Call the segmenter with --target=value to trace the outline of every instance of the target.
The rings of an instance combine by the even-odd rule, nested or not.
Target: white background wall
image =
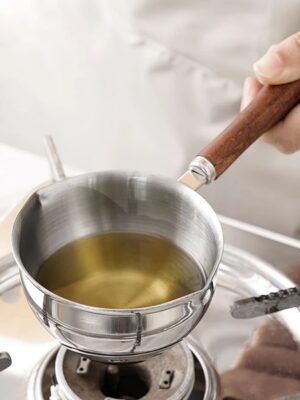
[[[173,53],[152,38],[142,39],[120,24],[115,30],[106,14],[104,19],[105,1],[55,0],[50,2],[38,0],[0,0],[0,141],[39,154],[43,154],[42,138],[44,134],[53,134],[65,163],[86,170],[96,170],[116,168],[135,169],[175,177],[181,173],[192,156],[229,121],[233,112],[238,112],[241,82],[247,71],[236,72],[243,68],[242,59],[251,70],[251,64],[268,44],[261,40],[262,17],[266,14],[268,18],[279,16],[269,12],[268,3],[255,0],[248,3],[249,10],[242,10],[247,16],[246,21],[232,16],[243,29],[246,22],[249,26],[249,39],[257,44],[255,51],[250,52],[240,45],[237,59],[228,60],[223,77],[216,74],[222,70],[213,51],[204,54],[204,61],[212,54],[211,62],[221,70],[210,71],[204,66],[200,72],[198,61],[177,51]],[[300,154],[287,157],[260,143],[247,152],[220,180],[202,191],[218,212],[294,236],[300,233],[299,201],[300,197],[299,172]],[[289,30],[299,15],[290,8]],[[228,15],[218,15],[230,27],[232,9]],[[215,45],[222,49],[224,37],[215,39]],[[210,92],[205,92],[204,85],[211,80]],[[255,15],[253,4],[260,8],[259,18]],[[214,125],[210,123],[209,117],[215,118]],[[206,112],[209,103],[213,112]],[[294,1],[294,6],[298,7],[300,2]],[[169,33],[164,30],[165,38]]]

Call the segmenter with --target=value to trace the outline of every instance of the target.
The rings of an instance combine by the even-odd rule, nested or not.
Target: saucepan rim
[[[33,193],[27,200],[17,215],[12,228],[12,252],[15,260],[20,270],[22,278],[22,274],[39,290],[44,294],[50,297],[57,302],[84,311],[96,314],[116,315],[128,316],[138,312],[142,314],[148,314],[157,312],[172,308],[187,302],[196,296],[200,295],[209,290],[217,271],[223,255],[224,243],[223,233],[220,222],[216,213],[207,201],[198,193],[179,182],[173,181],[172,179],[158,176],[153,174],[143,174],[137,171],[125,170],[104,170],[106,171],[91,172],[66,178],[64,180],[51,183]],[[108,175],[122,178],[132,176],[132,178],[141,178],[154,180],[159,183],[167,184],[169,188],[190,196],[193,200],[201,205],[206,215],[210,214],[214,224],[214,229],[219,239],[218,252],[216,259],[210,273],[206,279],[205,284],[201,289],[176,299],[156,305],[144,307],[127,309],[113,309],[91,306],[75,302],[62,297],[52,292],[37,282],[33,276],[28,271],[21,260],[17,237],[23,214],[31,202],[43,191],[52,190],[52,188],[70,184],[82,182],[91,178],[104,175]],[[23,287],[24,285],[23,280],[21,279]]]

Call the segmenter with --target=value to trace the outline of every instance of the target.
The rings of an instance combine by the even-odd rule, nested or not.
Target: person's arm
[[[300,32],[298,32],[278,44],[271,46],[264,56],[258,62],[254,64],[254,70],[257,78],[249,77],[245,80],[242,104],[242,109],[248,104],[264,84],[282,84],[300,79]],[[265,140],[275,146],[284,153],[288,154],[300,150],[300,103],[285,117],[285,119],[264,135]]]

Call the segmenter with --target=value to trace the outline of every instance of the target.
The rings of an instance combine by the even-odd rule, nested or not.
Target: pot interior
[[[15,223],[13,235],[13,245],[15,254],[29,275],[51,291],[68,298],[58,291],[65,284],[72,285],[81,279],[83,271],[98,263],[104,266],[98,283],[94,280],[91,288],[85,292],[101,292],[103,298],[110,299],[106,302],[92,304],[81,301],[79,297],[68,299],[84,304],[110,308],[140,308],[162,303],[202,289],[212,278],[219,263],[222,251],[222,232],[216,215],[204,199],[184,185],[152,176],[144,176],[134,173],[107,172],[84,175],[56,183],[35,193],[24,206]],[[143,301],[125,302],[117,298],[128,285],[133,289],[133,280],[143,296]],[[134,269],[128,266],[133,259],[138,261]],[[81,289],[73,287],[73,293],[79,293]],[[161,295],[150,299],[155,291]],[[133,296],[133,291],[126,298]]]

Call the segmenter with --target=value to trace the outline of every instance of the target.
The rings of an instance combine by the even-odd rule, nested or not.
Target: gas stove
[[[0,398],[6,398],[12,400],[26,399],[31,400],[120,400],[133,400],[137,399],[158,400],[217,399],[219,391],[219,381],[211,360],[192,337],[188,338],[157,356],[150,358],[143,362],[126,364],[106,364],[95,359],[91,359],[57,344],[54,340],[37,321],[29,307],[20,284],[17,270],[13,259],[9,257],[1,260],[0,291],[0,312],[3,320],[8,321],[1,329],[1,344],[11,357],[13,363],[5,371],[0,373]]]
[[[229,307],[237,298],[265,293],[292,285],[288,279],[260,259],[233,247],[226,247],[218,275],[217,289],[211,305],[205,317],[186,339],[159,355],[142,362],[127,364],[106,364],[74,352],[62,346],[58,347],[57,343],[37,320],[30,309],[20,284],[18,270],[12,258],[6,257],[0,261],[0,313],[1,317],[0,340],[1,350],[9,353],[13,364],[0,374],[0,398],[12,400],[102,400],[133,400],[137,399],[154,400],[213,400],[222,399],[222,374],[234,366],[235,360],[257,327],[262,324],[262,320],[278,319],[295,337],[299,336],[300,316],[298,309],[294,309],[280,313],[276,316],[240,321],[234,320],[229,313]]]
[[[129,400],[143,399],[156,400],[177,400],[211,398],[215,398],[218,390],[218,382],[216,373],[206,357],[200,350],[183,342],[160,355],[139,363],[131,364],[106,364],[80,355],[63,347],[56,348],[49,352],[35,368],[29,380],[29,390],[34,400],[86,400],[112,400],[116,399]],[[208,397],[207,385],[214,397]]]

